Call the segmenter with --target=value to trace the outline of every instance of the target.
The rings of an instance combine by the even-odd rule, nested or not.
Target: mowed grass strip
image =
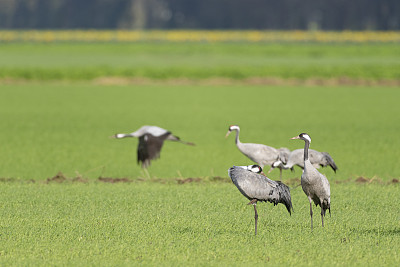
[[[283,205],[274,206],[269,203],[259,203],[259,234],[254,237],[254,211],[232,183],[196,183],[180,185],[143,182],[118,184],[90,183],[86,184],[78,183],[50,184],[10,182],[0,184],[0,199],[2,214],[1,222],[0,263],[4,265],[111,265],[154,264],[173,265],[178,264],[193,265],[216,264],[220,265],[263,264],[307,266],[311,264],[346,265],[373,265],[396,266],[400,260],[398,248],[400,244],[399,214],[398,185],[382,185],[375,183],[360,185],[353,183],[332,184],[332,215],[325,218],[325,228],[321,228],[320,209],[314,208],[314,231],[311,233],[308,201],[300,187],[291,187],[294,212],[290,217]]]
[[[255,77],[270,77],[303,79],[314,78],[339,78],[346,77],[354,79],[379,80],[389,79],[394,80],[400,79],[400,49],[398,45],[393,43],[340,44],[310,43],[256,43],[246,42],[212,43],[192,42],[186,43],[151,42],[125,43],[95,43],[91,44],[75,42],[65,43],[17,43],[3,43],[0,50],[0,78],[4,79],[9,78],[31,80],[90,80],[101,77],[141,77],[153,79],[166,79],[179,78],[202,79],[218,77],[236,79],[243,79]]]

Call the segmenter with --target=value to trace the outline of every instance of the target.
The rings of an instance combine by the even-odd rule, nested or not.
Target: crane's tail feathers
[[[180,142],[180,143],[188,145],[194,146],[195,144],[191,142],[187,142],[182,140],[177,136],[171,135],[169,135],[167,139],[167,140]]]
[[[195,144],[191,142],[180,141],[181,143],[192,146],[195,146]]]
[[[326,212],[326,210],[328,210],[331,217],[330,204],[330,200],[329,202],[326,198],[325,201],[324,199],[321,206],[322,208],[323,216],[325,216]]]
[[[338,169],[333,159],[330,155],[330,154],[326,152],[322,152],[327,163],[327,165],[328,165],[334,170],[335,174],[337,170]]]
[[[280,195],[279,202],[285,205],[290,215],[291,215],[291,212],[294,211],[293,206],[291,200],[290,190],[288,186],[279,181],[277,181],[279,185],[280,190],[279,195]]]

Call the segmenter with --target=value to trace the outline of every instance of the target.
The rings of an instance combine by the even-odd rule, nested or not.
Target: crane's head
[[[299,134],[299,135],[292,138],[290,139],[300,139],[304,141],[307,141],[311,143],[311,137],[306,133],[303,133]]]
[[[262,169],[261,166],[257,165],[249,165],[248,167],[247,165],[247,170],[248,170],[255,173],[262,173]]]
[[[271,165],[272,168],[276,168],[283,165],[283,162],[280,160],[276,160],[278,161],[273,162],[272,167]]]
[[[226,134],[225,138],[227,138],[230,134],[231,132],[237,130],[235,131],[240,131],[240,129],[238,125],[230,125],[227,133]]]
[[[236,166],[246,170],[256,173],[263,174],[262,169],[262,167],[258,165],[250,165],[246,166]]]
[[[112,136],[109,137],[112,138],[116,138],[118,139],[123,138],[128,136],[125,134],[116,134]]]

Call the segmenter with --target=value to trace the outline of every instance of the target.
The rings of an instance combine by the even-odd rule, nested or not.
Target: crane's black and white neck
[[[305,141],[304,154],[304,161],[309,160],[308,154],[309,148],[311,141],[311,137],[306,133],[301,133],[301,134],[290,139],[300,139]]]
[[[239,136],[240,131],[240,127],[237,125],[233,125],[229,126],[228,132],[227,132],[225,137],[227,138],[230,134],[232,131],[236,131],[235,143],[237,144],[240,143]]]

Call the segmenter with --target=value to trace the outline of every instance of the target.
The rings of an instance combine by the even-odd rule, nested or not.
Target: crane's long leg
[[[310,197],[309,196],[310,209],[311,223],[311,230],[313,230],[313,222],[312,215],[313,217],[312,205],[312,201]]]
[[[323,216],[324,218],[323,212],[323,208],[321,208],[321,217],[322,223],[322,227],[324,227],[324,221]]]
[[[254,203],[253,206],[254,206],[255,216],[255,235],[257,235],[257,227],[258,215],[256,207],[256,203]]]
[[[324,227],[324,220],[325,212],[326,212],[323,207],[323,204],[321,204],[321,213],[322,227]],[[322,201],[321,203],[323,203]]]
[[[148,172],[147,168],[143,168],[142,171],[142,176],[143,174],[144,178],[148,178],[149,180],[150,176],[149,171]]]
[[[150,176],[149,172],[147,168],[145,168],[144,171],[146,175],[147,178],[150,178]]]
[[[255,213],[255,235],[257,235],[257,229],[258,215],[256,207],[257,201],[257,199],[253,199],[252,201],[248,203],[248,205],[251,204],[253,205]]]
[[[280,178],[282,181],[282,168],[278,168],[280,169]]]

